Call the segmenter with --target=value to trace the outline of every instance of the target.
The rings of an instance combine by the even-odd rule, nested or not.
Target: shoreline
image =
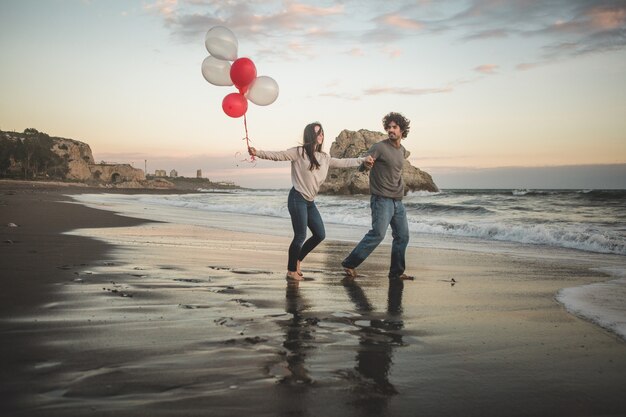
[[[0,186],[0,205],[2,216],[2,255],[0,259],[0,268],[3,272],[3,289],[0,293],[0,316],[2,320],[1,330],[3,342],[0,347],[2,386],[0,393],[3,403],[2,407],[12,411],[16,405],[11,403],[28,389],[29,381],[20,376],[24,364],[31,363],[43,355],[46,349],[36,345],[43,340],[36,333],[10,323],[6,319],[41,312],[44,305],[58,298],[54,291],[59,284],[72,279],[76,269],[93,262],[106,260],[112,246],[96,239],[68,235],[63,233],[81,227],[108,227],[137,225],[149,221],[123,217],[110,212],[69,203],[71,199],[62,195],[65,189],[49,185],[33,188],[23,184],[9,185],[3,182]],[[15,223],[16,227],[8,226]]]
[[[15,403],[4,402],[3,411],[26,415],[204,415],[208,407],[214,415],[308,413],[312,415],[362,415],[368,411],[383,415],[478,415],[618,415],[626,412],[620,389],[626,382],[626,345],[617,337],[569,314],[552,298],[561,284],[601,282],[602,274],[546,260],[520,260],[497,254],[453,253],[435,249],[411,249],[408,271],[418,277],[398,290],[385,281],[389,247],[376,251],[362,269],[364,276],[352,284],[343,283],[335,265],[352,245],[328,240],[308,258],[305,273],[312,279],[295,287],[285,284],[283,265],[289,238],[151,222],[68,203],[60,190],[12,191],[2,187],[3,212],[11,213],[19,227],[3,230],[16,243],[4,245],[3,270],[16,270],[10,290],[21,294],[12,301],[10,293],[3,294],[2,327],[3,355],[3,399],[15,398]],[[458,278],[453,287],[449,277]]]

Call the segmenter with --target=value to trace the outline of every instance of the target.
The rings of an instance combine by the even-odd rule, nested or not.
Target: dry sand
[[[616,336],[567,313],[553,298],[558,289],[608,279],[578,264],[458,251],[409,248],[407,262],[415,280],[391,285],[387,279],[389,246],[380,246],[361,268],[362,276],[353,282],[343,280],[337,266],[352,246],[328,240],[307,258],[303,271],[309,280],[289,285],[284,278],[288,238],[141,221],[69,203],[66,189],[32,189],[6,185],[0,187],[3,288],[1,296],[2,370],[2,416],[236,416],[626,416],[626,344]],[[77,228],[96,239],[59,233]],[[5,227],[11,221],[20,227]]]

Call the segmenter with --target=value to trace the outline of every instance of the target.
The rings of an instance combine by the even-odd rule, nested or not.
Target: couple
[[[304,128],[303,145],[278,152],[263,151],[250,147],[249,154],[258,158],[279,161],[291,161],[291,176],[293,186],[288,195],[288,207],[294,232],[294,237],[289,247],[287,279],[300,281],[304,279],[301,269],[301,262],[326,237],[323,221],[314,201],[320,186],[325,181],[329,167],[353,167],[364,164],[367,169],[371,168],[370,181],[372,228],[342,263],[346,276],[350,278],[357,277],[356,269],[382,241],[390,224],[393,238],[389,279],[412,279],[405,274],[405,254],[409,239],[408,224],[405,209],[402,202],[404,194],[404,185],[401,174],[406,152],[400,141],[408,135],[410,121],[400,114],[393,112],[383,117],[383,126],[389,137],[373,145],[367,152],[365,157],[340,159],[331,157],[322,151],[324,132],[320,123],[311,123]],[[312,235],[305,243],[307,226],[311,230]]]

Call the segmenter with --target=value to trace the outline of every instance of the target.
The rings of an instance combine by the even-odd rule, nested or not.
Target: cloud
[[[407,18],[398,14],[388,14],[377,18],[381,23],[388,26],[401,29],[418,30],[423,29],[424,25],[418,21],[413,19]]]
[[[521,63],[516,66],[516,68],[517,70],[524,71],[532,69],[542,65],[541,63]]]
[[[341,14],[343,11],[343,6],[341,5],[326,8],[308,5],[301,3],[297,3],[293,2],[288,5],[287,9],[287,13],[292,15],[321,16],[327,16],[337,14]]]
[[[484,64],[474,68],[474,70],[480,73],[485,74],[492,75],[490,74],[495,74],[497,69],[499,68],[499,66],[494,64]]]
[[[407,86],[408,87],[388,87],[390,86],[380,87],[377,86],[368,88],[363,91],[363,95],[375,95],[394,94],[401,95],[420,96],[433,94],[450,93],[454,91],[458,87],[467,84],[474,83],[481,80],[484,77],[478,76],[455,80],[448,82],[444,87],[437,87],[419,88]]]
[[[363,50],[363,49],[356,47],[357,48],[353,48],[347,51],[346,53],[352,56],[364,56],[365,54]]]
[[[144,7],[161,17],[173,35],[186,42],[196,42],[211,26],[224,25],[230,28],[239,38],[259,49],[265,57],[293,60],[304,59],[299,54],[306,50],[305,59],[316,54],[313,46],[328,40],[349,50],[354,55],[360,55],[363,43],[383,44],[388,51],[399,50],[397,42],[435,36],[448,36],[464,42],[523,42],[538,46],[521,61],[547,63],[593,53],[620,50],[626,48],[626,0],[475,0],[442,2],[401,0],[385,3],[348,0],[322,5],[312,0],[154,0]],[[300,45],[300,49],[294,50],[294,45]]]
[[[452,87],[435,88],[431,88],[391,87],[372,87],[367,89],[362,92],[366,95],[375,95],[390,94],[407,95],[418,96],[431,94],[444,93],[448,93],[453,91]]]
[[[391,59],[397,58],[403,54],[403,51],[400,49],[388,46],[387,46],[383,48],[382,47],[382,52],[390,58],[393,58]]]
[[[408,36],[412,36],[420,32],[425,29],[425,24],[416,18],[418,17],[413,18],[408,11],[413,10],[413,6],[403,6],[402,2],[398,2],[401,6],[395,11],[391,13],[375,14],[370,20],[374,25],[373,29],[363,30],[361,34],[357,36],[358,41],[377,43],[387,43],[402,39]]]
[[[314,56],[314,45],[318,43],[316,39],[341,39],[341,35],[329,29],[332,25],[332,18],[344,14],[344,5],[319,6],[312,2],[287,0],[283,1],[275,0],[264,1],[256,0],[247,1],[239,0],[224,1],[220,0],[157,0],[145,6],[145,9],[161,17],[164,24],[175,38],[183,42],[198,42],[209,28],[216,26],[226,26],[234,32],[241,45],[244,40],[248,51],[252,48],[256,49],[255,56],[271,60],[291,61],[305,59]]]
[[[330,92],[325,92],[327,93],[323,93],[319,94],[320,97],[324,97],[341,99],[346,100],[357,101],[361,99],[361,97],[344,93]]]
[[[626,19],[626,8],[623,4],[621,8],[617,7],[612,9],[608,8],[595,8],[589,11],[588,15],[590,19],[592,26],[604,30],[610,30],[617,29],[624,26],[624,23]],[[610,5],[615,7],[615,4]]]
[[[542,60],[548,61],[590,53],[599,53],[612,50],[623,49],[626,45],[626,0],[559,0],[548,2],[536,0],[530,1],[514,1],[504,2],[493,0],[474,0],[465,12],[454,17],[449,23],[468,27],[481,25],[481,30],[467,35],[464,40],[476,40],[497,37],[541,38],[545,42],[542,48]]]
[[[511,31],[504,29],[491,29],[489,30],[485,30],[474,33],[466,36],[465,39],[468,40],[475,40],[494,39],[498,39],[507,38],[511,35]]]
[[[160,15],[168,22],[176,18],[176,12],[178,4],[178,0],[158,0],[152,3],[144,5],[144,9],[148,11],[153,11]]]
[[[344,8],[341,4],[329,7],[321,7],[294,1],[239,1],[233,0],[228,2],[212,0],[201,1],[158,0],[146,6],[147,10],[154,11],[163,17],[166,23],[175,34],[190,39],[205,31],[212,26],[223,25],[228,27],[239,36],[249,38],[255,38],[260,34],[285,31],[301,31],[309,36],[315,34],[315,27],[319,25],[321,17],[327,17],[342,14]],[[317,33],[324,33],[323,29],[317,29]]]

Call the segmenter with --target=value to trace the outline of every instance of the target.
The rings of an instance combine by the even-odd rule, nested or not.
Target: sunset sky
[[[430,173],[440,187],[626,188],[626,0],[597,0],[337,1],[113,0],[1,0],[0,5],[0,93],[0,130],[19,131],[32,127],[52,135],[88,142],[97,161],[127,162],[138,168],[177,170],[181,175],[194,176],[198,168],[212,180],[230,180],[247,187],[287,187],[290,183],[288,164],[263,161],[253,165],[243,160],[246,155],[243,118],[232,119],[222,111],[221,101],[236,88],[210,85],[199,71],[207,52],[204,43],[205,33],[215,25],[231,28],[239,42],[238,55],[254,60],[258,74],[273,77],[281,88],[277,101],[268,106],[249,105],[246,122],[253,147],[279,151],[299,144],[305,124],[320,120],[326,133],[325,151],[342,129],[382,131],[381,118],[389,111],[399,111],[411,119],[411,132],[403,145],[410,151],[412,164]]]

